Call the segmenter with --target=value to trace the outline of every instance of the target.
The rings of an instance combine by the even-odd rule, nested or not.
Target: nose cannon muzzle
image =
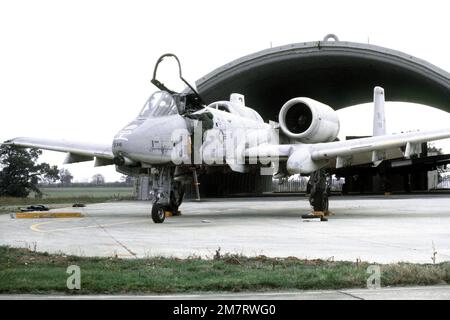
[[[132,160],[127,157],[120,155],[113,158],[113,162],[115,165],[122,166],[134,166],[138,164],[133,160]]]

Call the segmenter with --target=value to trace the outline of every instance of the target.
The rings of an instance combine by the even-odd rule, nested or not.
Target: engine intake
[[[329,142],[335,140],[339,132],[340,125],[338,115],[332,108],[313,99],[302,97],[298,97],[290,100],[285,103],[281,109],[279,115],[279,123],[282,130],[285,135],[294,140],[299,142],[308,143]]]

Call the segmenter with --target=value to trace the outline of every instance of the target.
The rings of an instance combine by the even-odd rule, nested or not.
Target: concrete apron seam
[[[114,235],[110,234],[108,230],[102,225],[98,223],[96,219],[91,216],[90,216],[94,221],[95,224],[106,233],[109,237],[123,248],[128,252],[135,258],[137,258],[137,254],[135,253],[124,244],[113,236]]]
[[[357,300],[365,300],[364,298],[360,297],[357,296],[347,292],[339,290],[337,290],[335,291],[341,294],[346,295],[353,298]]]

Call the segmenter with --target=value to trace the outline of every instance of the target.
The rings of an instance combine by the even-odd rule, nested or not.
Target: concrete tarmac
[[[159,295],[26,295],[0,295],[0,300],[32,300],[41,299],[64,300],[136,300],[237,300],[450,300],[450,286],[423,286],[421,287],[405,287],[370,289],[356,289],[334,290],[311,290],[303,291],[299,290],[280,292],[261,292],[239,293],[215,293],[181,294]]]
[[[446,261],[450,260],[450,195],[418,195],[394,196],[357,196],[348,197],[338,196],[330,198],[330,207],[333,213],[328,222],[305,222],[299,217],[311,210],[307,198],[302,196],[219,199],[209,199],[200,202],[190,201],[181,205],[182,217],[168,217],[163,224],[153,224],[150,215],[151,203],[142,201],[114,202],[88,205],[84,208],[67,208],[63,210],[81,211],[86,217],[80,218],[14,219],[7,214],[0,215],[0,245],[9,245],[15,247],[27,247],[41,251],[88,256],[113,256],[134,258],[160,255],[181,257],[196,256],[212,258],[219,247],[221,253],[234,253],[253,256],[262,255],[273,257],[283,257],[292,256],[311,259],[316,258],[353,261],[358,260],[383,263],[403,261],[423,263]]]

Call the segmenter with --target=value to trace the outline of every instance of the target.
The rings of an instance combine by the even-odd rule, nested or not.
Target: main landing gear
[[[310,179],[308,183],[308,188],[310,192],[309,201],[313,209],[313,212],[302,216],[303,219],[320,219],[320,221],[327,221],[329,220],[325,217],[329,215],[329,202],[328,198],[329,194],[329,188],[327,176],[325,170],[321,169],[314,172],[310,175]]]
[[[173,180],[174,174],[174,168],[164,167],[159,169],[153,168],[151,173],[152,179],[151,178],[152,184],[151,193],[153,200],[152,211],[151,209],[152,220],[156,223],[163,223],[165,219],[166,215],[176,216],[181,215],[180,211],[178,210],[183,200],[184,194],[184,186],[181,182]]]

